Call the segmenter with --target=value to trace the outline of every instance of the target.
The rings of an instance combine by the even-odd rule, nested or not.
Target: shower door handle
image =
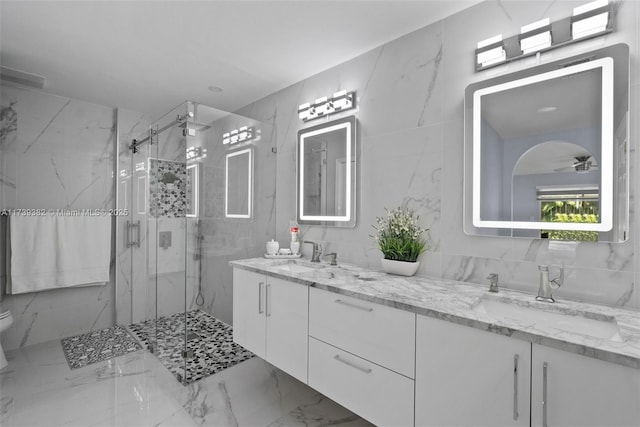
[[[140,239],[141,233],[140,229],[141,225],[139,220],[135,223],[131,223],[128,219],[125,226],[126,228],[126,243],[128,248],[133,246],[140,247]],[[132,236],[134,231],[136,236],[135,240],[132,240]]]

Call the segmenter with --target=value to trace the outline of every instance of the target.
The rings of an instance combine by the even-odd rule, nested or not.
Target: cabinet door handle
[[[373,308],[368,307],[364,307],[359,305],[344,301],[340,299],[336,299],[334,302],[338,304],[341,304],[347,306],[364,311],[368,312],[372,312]]]
[[[269,317],[271,316],[271,309],[270,304],[271,306],[270,297],[270,289],[271,285],[267,283],[265,292],[266,308],[265,307],[266,316]]]
[[[542,394],[543,392],[542,401],[542,421],[543,427],[548,427],[547,420],[547,411],[548,406],[547,393],[547,385],[548,367],[548,363],[544,361],[543,366],[543,387]]]
[[[371,373],[372,369],[359,366],[351,362],[340,357],[340,355],[336,355],[335,354],[334,359],[343,363],[349,366],[367,374]]]
[[[262,314],[264,310],[263,309],[262,290],[264,283],[265,282],[259,282],[258,290],[259,294],[258,303],[258,313],[261,314]]]
[[[514,383],[513,400],[513,420],[517,420],[519,415],[518,412],[518,365],[519,355],[515,353],[514,358],[514,370],[513,379]]]

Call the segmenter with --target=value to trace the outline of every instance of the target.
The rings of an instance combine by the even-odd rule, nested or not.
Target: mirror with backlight
[[[199,163],[195,163],[191,164],[188,164],[186,168],[187,175],[186,196],[186,216],[189,217],[197,218],[199,214]]]
[[[343,227],[354,227],[356,223],[356,123],[355,115],[322,124],[298,131],[297,157],[297,223]]]
[[[252,218],[252,201],[253,197],[252,192],[253,188],[252,184],[253,166],[253,150],[251,147],[232,152],[226,154],[225,175],[225,218],[232,218],[247,219]]]
[[[543,238],[562,240],[619,242],[627,239],[629,219],[628,158],[627,140],[628,126],[629,57],[628,46],[620,44],[469,85],[465,94],[465,165],[464,228],[466,233],[473,235]]]

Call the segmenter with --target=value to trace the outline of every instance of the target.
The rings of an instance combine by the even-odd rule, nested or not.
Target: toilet
[[[13,318],[10,311],[7,311],[0,313],[0,334],[6,330],[11,326],[13,322]],[[3,350],[0,342],[0,369],[5,368],[8,364],[8,363]]]

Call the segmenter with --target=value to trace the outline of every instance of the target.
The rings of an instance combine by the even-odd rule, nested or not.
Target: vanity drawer
[[[309,335],[406,376],[414,379],[415,367],[415,314],[331,292],[310,287],[309,306]]]
[[[376,425],[383,426],[414,426],[414,381],[396,373],[310,337],[309,342],[309,385],[321,393]]]

